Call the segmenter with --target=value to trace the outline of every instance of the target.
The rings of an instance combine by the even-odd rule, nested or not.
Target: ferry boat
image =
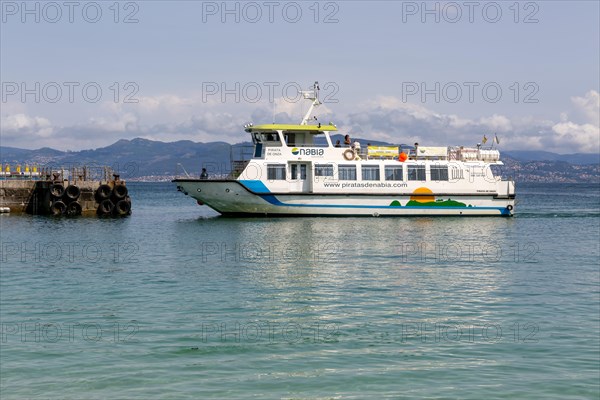
[[[331,136],[339,131],[333,123],[322,125],[310,116],[320,103],[317,82],[312,89],[301,94],[313,103],[300,124],[283,124],[245,125],[245,132],[249,133],[253,142],[251,158],[244,160],[234,160],[231,174],[225,177],[184,177],[173,180],[178,190],[225,216],[500,216],[509,217],[513,215],[515,202],[515,182],[494,175],[491,167],[502,165],[499,151],[493,148],[456,146],[439,147],[415,145],[383,146],[362,145],[358,142],[342,144],[334,144]]]

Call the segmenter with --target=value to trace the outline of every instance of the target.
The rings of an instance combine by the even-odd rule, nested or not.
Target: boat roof
[[[318,133],[326,131],[337,131],[337,127],[331,124],[329,125],[320,125],[322,126],[314,125],[286,124],[260,124],[262,125],[250,126],[245,128],[245,132],[270,131],[297,131],[314,133]]]

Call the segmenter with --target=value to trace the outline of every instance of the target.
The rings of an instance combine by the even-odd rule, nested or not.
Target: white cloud
[[[108,145],[119,139],[143,138],[166,141],[179,140],[241,142],[249,139],[242,129],[246,122],[271,123],[275,112],[275,121],[282,123],[298,123],[310,104],[277,99],[274,106],[265,102],[253,104],[206,104],[199,96],[181,97],[174,94],[141,98],[138,104],[122,104],[106,103],[95,109],[96,115],[84,119],[79,123],[60,126],[43,117],[33,117],[21,112],[2,116],[2,144],[27,148],[47,146],[63,149],[88,148]],[[406,103],[395,97],[379,97],[360,104],[353,113],[341,116],[335,114],[324,103],[314,111],[321,123],[335,122],[342,133],[349,133],[354,137],[398,143],[420,143],[424,145],[472,145],[480,141],[485,133],[490,140],[496,132],[501,139],[501,149],[544,150],[562,153],[577,152],[598,152],[600,147],[599,114],[599,93],[593,90],[580,97],[572,97],[572,106],[587,120],[582,123],[561,112],[553,122],[531,116],[516,118],[498,114],[472,119],[453,114],[441,114],[418,104]]]
[[[369,100],[359,106],[359,108],[366,109],[380,109],[384,111],[396,110],[400,110],[405,114],[415,119],[422,120],[427,120],[440,117],[440,115],[427,108],[422,105],[418,104],[404,102],[400,99],[392,96],[380,96],[373,100]]]
[[[600,147],[599,143],[600,137],[600,130],[598,127],[591,124],[585,124],[581,125],[571,122],[562,122],[553,126],[552,130],[556,135],[553,139],[557,147],[558,146],[568,146],[568,148],[575,149],[580,152],[596,153],[600,152]]]
[[[586,93],[584,97],[572,97],[571,99],[574,104],[578,109],[585,117],[587,122],[596,126],[600,126],[600,93],[594,90],[590,90],[590,91]]]
[[[139,132],[138,117],[132,113],[128,112],[120,115],[116,114],[105,117],[92,117],[87,124],[83,124],[84,128],[88,128],[114,132]]]
[[[2,132],[6,132],[9,134],[24,134],[29,136],[32,135],[43,138],[51,136],[54,131],[52,124],[47,118],[39,117],[31,117],[23,113],[13,115],[3,116],[1,120],[1,124]],[[30,140],[32,138],[23,138],[26,140]]]
[[[450,114],[439,114],[420,105],[403,103],[400,98],[390,97],[381,98],[364,103],[360,112],[349,115],[347,126],[357,136],[386,140],[395,143],[409,143],[416,141],[422,144],[439,145],[471,145],[480,141],[485,134],[490,140],[496,132],[501,140],[501,148],[515,150],[543,150],[561,153],[580,152],[600,152],[600,131],[598,127],[598,92],[590,91],[583,97],[573,97],[572,101],[592,123],[579,124],[569,119],[566,113],[559,115],[556,122],[532,117],[510,118],[504,115],[495,114],[475,119],[469,119]]]
[[[191,110],[192,108],[200,106],[201,102],[199,98],[189,98],[172,95],[163,95],[151,97],[148,96],[140,97],[138,103],[131,103],[131,106],[139,109],[143,113],[166,112],[170,114],[177,114]]]
[[[479,125],[487,127],[490,131],[499,132],[509,132],[513,130],[513,127],[511,122],[507,117],[500,115],[495,114],[490,117],[483,117],[479,119]]]

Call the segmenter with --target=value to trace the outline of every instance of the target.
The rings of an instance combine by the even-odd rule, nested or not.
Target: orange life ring
[[[344,151],[343,155],[346,160],[350,161],[354,159],[355,158],[355,154],[353,150],[352,149],[348,149]]]

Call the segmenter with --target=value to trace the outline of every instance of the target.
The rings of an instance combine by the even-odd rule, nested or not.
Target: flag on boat
[[[484,144],[486,143],[488,139],[487,139],[486,135],[484,135],[482,141],[483,145]]]

